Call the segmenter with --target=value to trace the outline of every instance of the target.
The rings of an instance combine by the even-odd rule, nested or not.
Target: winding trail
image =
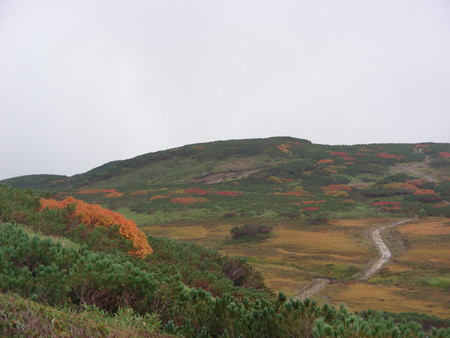
[[[380,253],[380,257],[376,260],[368,265],[368,266],[363,273],[359,279],[361,281],[367,280],[377,273],[381,268],[392,256],[391,252],[384,241],[382,237],[381,232],[386,229],[395,227],[405,223],[414,220],[412,219],[405,219],[377,228],[371,232],[370,237],[374,243],[377,247]]]
[[[415,219],[404,219],[399,221],[379,227],[371,232],[370,237],[380,252],[380,256],[377,260],[370,262],[364,270],[362,274],[358,279],[360,281],[366,281],[378,272],[382,267],[392,256],[392,254],[382,237],[382,233],[385,229],[392,228],[413,220]],[[331,281],[331,279],[325,278],[315,278],[307,285],[300,289],[296,299],[303,300],[312,296],[325,288]],[[344,281],[335,281],[334,284]]]

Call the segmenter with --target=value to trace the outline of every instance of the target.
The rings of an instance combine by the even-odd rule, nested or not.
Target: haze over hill
[[[0,135],[0,153],[4,164],[0,168],[0,179],[27,174],[57,173],[68,175],[82,173],[113,159],[121,159],[176,146],[218,140],[290,135],[330,144],[440,142],[449,142],[450,39],[449,2],[445,0],[409,0],[365,2],[349,0],[343,4],[334,0],[281,2],[273,0],[249,1],[125,1],[110,0],[105,7],[104,0],[79,1],[55,0],[0,1],[0,107],[3,131]]]

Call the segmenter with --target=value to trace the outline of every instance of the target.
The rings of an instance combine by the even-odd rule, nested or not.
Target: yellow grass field
[[[345,303],[350,310],[359,310],[372,309],[393,312],[413,312],[424,313],[444,318],[450,318],[449,307],[448,293],[440,290],[430,290],[430,288],[426,288],[425,295],[431,294],[435,295],[431,297],[423,297],[419,294],[423,291],[423,288],[405,288],[392,285],[385,285],[373,284],[365,282],[348,282],[343,284],[331,285],[320,293],[317,299],[319,303],[330,303],[335,305],[341,303]]]

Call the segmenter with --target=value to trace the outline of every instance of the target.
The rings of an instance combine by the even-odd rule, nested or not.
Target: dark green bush
[[[262,224],[247,224],[249,225],[238,226],[233,228],[230,232],[233,238],[237,238],[245,236],[250,236],[258,234],[268,234],[272,231],[272,227]]]

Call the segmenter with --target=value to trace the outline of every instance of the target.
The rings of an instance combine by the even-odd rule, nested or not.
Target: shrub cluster
[[[267,234],[271,232],[272,231],[272,227],[267,225],[261,224],[247,224],[249,225],[237,226],[239,227],[234,227],[230,232],[233,238],[237,238],[245,236],[250,236],[258,234]]]

